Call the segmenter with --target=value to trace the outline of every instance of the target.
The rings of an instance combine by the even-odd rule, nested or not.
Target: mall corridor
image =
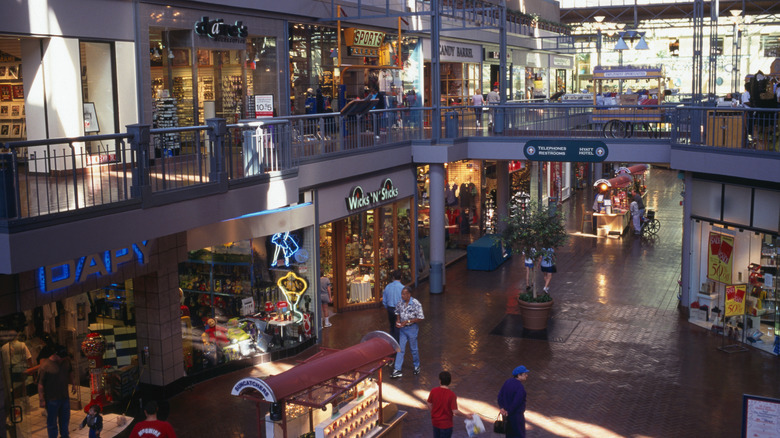
[[[577,234],[583,206],[591,206],[584,191],[563,204],[572,236],[567,246],[558,250],[558,272],[552,278],[551,291],[556,303],[547,339],[526,339],[517,325],[516,294],[525,283],[522,257],[514,256],[493,272],[467,271],[465,258],[447,267],[445,294],[429,295],[426,281],[413,290],[426,312],[420,333],[421,374],[414,376],[408,351],[402,378],[391,380],[385,370],[384,397],[409,413],[404,423],[404,437],[432,436],[425,400],[430,389],[438,385],[437,374],[443,369],[451,371],[461,408],[494,419],[497,413],[496,394],[515,366],[522,364],[529,368],[527,409],[528,437],[740,437],[743,394],[780,397],[780,374],[776,357],[749,347],[747,352],[727,353],[718,350],[724,340],[711,332],[688,323],[677,307],[682,228],[681,183],[676,172],[652,168],[647,175],[648,208],[655,209],[662,224],[657,239],[646,241],[629,234],[620,238],[586,236]],[[230,395],[231,385],[243,377],[276,374],[295,363],[291,360],[239,371],[199,384],[170,400],[170,420],[180,437],[256,437],[256,412],[253,403]],[[338,314],[332,318],[333,327],[325,329],[323,346],[341,349],[358,342],[368,331],[388,329],[383,308]],[[454,436],[466,437],[462,419],[456,419]]]

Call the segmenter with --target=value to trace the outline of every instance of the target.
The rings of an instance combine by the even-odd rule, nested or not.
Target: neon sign
[[[369,208],[376,204],[398,197],[399,190],[395,188],[391,179],[387,178],[382,185],[380,189],[373,192],[366,193],[361,186],[355,186],[352,190],[349,197],[346,198],[347,211],[351,212],[358,209]]]
[[[276,233],[271,237],[271,241],[275,246],[275,250],[271,267],[277,266],[280,253],[281,251],[283,254],[286,268],[290,266],[290,259],[297,253],[300,248],[298,244],[288,231],[284,233]]]
[[[300,322],[303,318],[303,314],[296,309],[301,297],[307,289],[308,285],[305,279],[298,276],[292,272],[288,272],[286,275],[278,279],[277,285],[284,295],[294,316],[294,322]]]
[[[135,256],[141,266],[149,262],[149,240],[126,247],[92,254],[65,262],[46,266],[38,269],[38,280],[40,292],[49,292],[83,282],[91,275],[105,276],[115,273],[120,265],[132,261]]]

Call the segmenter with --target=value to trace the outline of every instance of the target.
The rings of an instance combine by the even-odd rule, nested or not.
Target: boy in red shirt
[[[427,399],[427,403],[430,410],[433,427],[433,434],[434,438],[451,438],[453,431],[453,416],[456,415],[468,418],[472,416],[472,414],[459,410],[457,404],[457,395],[447,387],[451,384],[451,375],[448,371],[443,371],[439,374],[440,386],[432,389]]]
[[[158,420],[157,418],[158,404],[154,401],[150,401],[143,405],[146,416],[146,420],[140,422],[135,425],[130,435],[130,438],[176,438],[176,435],[171,425],[166,421]]]

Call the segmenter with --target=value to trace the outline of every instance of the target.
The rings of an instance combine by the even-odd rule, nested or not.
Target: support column
[[[508,217],[508,205],[511,199],[508,164],[508,161],[504,160],[499,160],[496,164],[496,177],[497,181],[496,192],[496,211],[497,215],[496,228],[499,234],[504,230],[504,224],[503,220]]]
[[[445,280],[445,271],[444,267],[445,261],[445,202],[444,195],[445,173],[444,164],[429,164],[429,170],[430,228],[430,263],[431,267],[429,277],[430,293],[435,294],[441,293],[444,289]]]
[[[692,195],[691,191],[692,185],[692,176],[691,172],[684,172],[684,179],[683,214],[682,252],[681,257],[682,261],[681,266],[681,295],[680,300],[689,316],[688,303],[691,302],[690,297],[692,293],[690,280],[692,251],[691,238],[692,229],[691,228]]]
[[[182,331],[181,326],[178,268],[178,260],[186,255],[186,234],[158,239],[158,258],[156,270],[146,275],[135,277],[133,281],[136,315],[137,345],[140,365],[147,368],[148,372],[141,373],[141,383],[163,387],[184,376]],[[144,358],[145,347],[148,347],[148,358]]]

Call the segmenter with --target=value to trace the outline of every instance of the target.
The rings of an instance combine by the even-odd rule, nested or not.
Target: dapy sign
[[[352,190],[350,196],[346,198],[347,211],[351,212],[357,210],[370,208],[376,205],[397,197],[398,195],[398,189],[394,187],[394,185],[391,179],[387,178],[382,185],[380,189],[372,192],[365,192],[361,186],[355,186]]]
[[[149,262],[150,248],[148,239],[123,248],[96,253],[76,259],[39,268],[38,277],[39,287],[42,292],[49,292],[83,282],[91,275],[105,276],[115,273],[120,265],[136,259],[141,266]]]

